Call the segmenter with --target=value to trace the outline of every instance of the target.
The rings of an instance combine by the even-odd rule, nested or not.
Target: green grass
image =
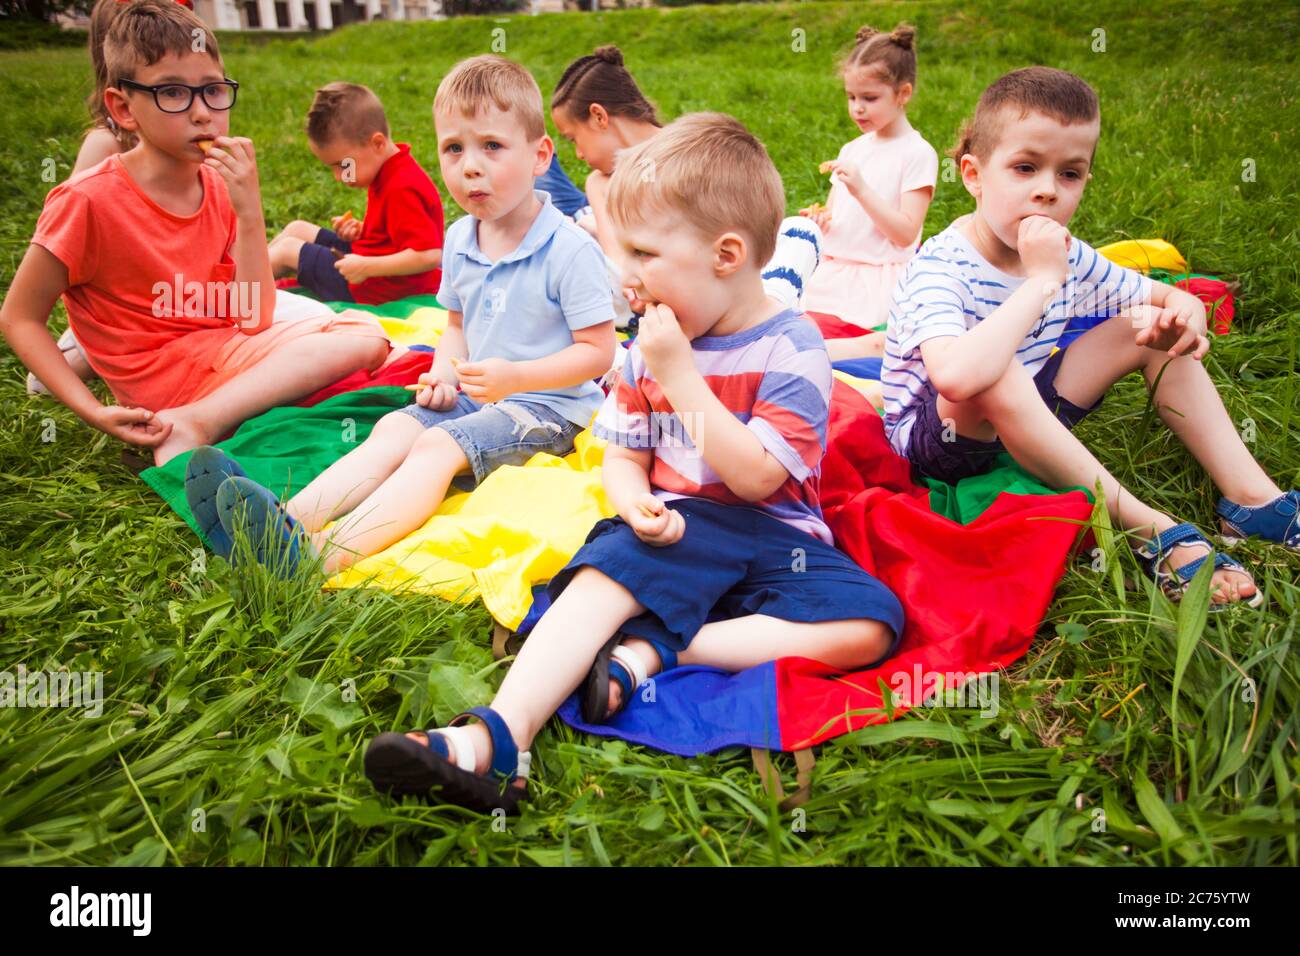
[[[380,730],[432,724],[489,697],[503,670],[489,655],[490,622],[482,608],[369,590],[335,593],[232,574],[221,561],[197,562],[195,537],[117,462],[118,446],[49,402],[26,399],[20,363],[1,357],[0,667],[105,671],[105,715],[93,721],[66,710],[0,709],[0,862],[248,864],[771,864],[1296,864],[1297,694],[1297,559],[1257,544],[1239,549],[1269,594],[1268,612],[1205,616],[1155,600],[1127,557],[1108,575],[1082,564],[1068,572],[1028,657],[1003,682],[999,716],[934,709],[821,746],[803,833],[764,796],[745,752],[685,759],[578,735],[553,722],[535,744],[534,804],[504,832],[456,809],[379,801],[360,773],[364,741]],[[832,61],[864,19],[885,28],[904,18],[919,26],[920,84],[909,115],[942,154],[985,85],[1005,70],[1037,62],[1073,69],[1097,86],[1104,114],[1096,174],[1072,229],[1091,243],[1159,235],[1177,244],[1196,269],[1240,281],[1237,325],[1206,360],[1235,421],[1254,420],[1256,455],[1285,488],[1300,480],[1296,428],[1300,279],[1297,275],[1297,9],[1275,4],[1261,21],[1250,4],[1163,4],[1139,14],[1122,2],[1059,5],[983,0],[974,4],[811,4],[692,8],[357,27],[312,40],[223,37],[229,73],[243,84],[233,127],[256,141],[269,227],[300,217],[320,221],[362,199],[339,188],[309,154],[300,128],[314,86],[343,77],[372,85],[385,101],[394,130],[436,176],[430,106],[437,80],[458,58],[490,50],[492,28],[504,27],[508,54],[531,68],[548,96],[565,63],[604,42],[619,42],[636,77],[668,118],[699,108],[731,111],[762,136],[783,175],[791,209],[824,196],[816,165],[852,136]],[[51,184],[40,179],[44,158],[65,178],[77,149],[89,74],[82,49],[0,53],[0,279],[6,287]],[[1181,446],[1144,414],[1145,394],[1136,379],[1122,384],[1080,432],[1132,489],[1187,519],[1210,523],[1215,492]],[[928,237],[972,205],[958,183],[941,181],[926,226]],[[570,145],[559,143],[565,168],[582,179]],[[806,30],[807,53],[790,52],[793,29]],[[1091,52],[1094,29],[1106,30],[1107,53]],[[1244,160],[1254,160],[1256,181],[1242,182]],[[788,784],[794,762],[778,758]]]

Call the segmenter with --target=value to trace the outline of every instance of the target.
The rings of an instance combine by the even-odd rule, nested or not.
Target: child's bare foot
[[[155,464],[160,466],[178,455],[203,445],[209,444],[212,438],[202,426],[176,409],[170,409],[156,413],[155,418],[164,425],[170,423],[173,427],[170,435],[154,451]]]

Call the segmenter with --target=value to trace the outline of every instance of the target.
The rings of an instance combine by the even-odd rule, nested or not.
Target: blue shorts
[[[919,475],[955,484],[962,479],[987,472],[997,457],[1007,450],[998,439],[986,442],[960,435],[953,431],[950,440],[945,440],[946,426],[937,411],[937,396],[932,396],[918,411],[909,436],[907,455]],[[1071,430],[1101,403],[1101,398],[1085,409],[1059,396],[1054,383],[1066,350],[1062,349],[1052,354],[1033,378],[1040,396],[1059,421]]]
[[[351,250],[351,243],[342,239],[332,230],[321,227],[314,242],[305,242],[300,250],[297,272],[297,282],[323,301],[334,301],[351,302],[355,301],[347,282],[334,266],[339,257],[334,251],[347,255]]]
[[[473,474],[454,478],[453,485],[467,491],[472,490],[497,468],[503,465],[522,465],[539,451],[562,457],[572,451],[574,439],[583,428],[547,406],[535,402],[506,400],[484,405],[460,393],[455,406],[445,411],[435,411],[416,404],[408,405],[395,414],[411,415],[426,428],[439,427],[448,432],[462,449]]]
[[[581,549],[547,586],[552,601],[559,596],[579,568],[590,565],[626,587],[647,610],[626,622],[619,630],[678,651],[686,648],[704,624],[758,613],[798,623],[867,618],[881,621],[893,629],[894,636],[885,658],[895,653],[903,631],[904,615],[900,602],[888,588],[836,548],[755,508],[722,504],[698,498],[682,498],[665,503],[685,518],[685,534],[671,546],[659,547],[642,542],[622,517],[603,519],[594,525]]]

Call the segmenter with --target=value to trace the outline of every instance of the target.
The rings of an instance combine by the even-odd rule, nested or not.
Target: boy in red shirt
[[[247,418],[278,405],[292,403],[360,369],[378,369],[391,347],[374,318],[355,312],[273,324],[275,289],[267,249],[256,163],[251,140],[226,135],[237,86],[225,77],[215,37],[189,9],[170,0],[137,0],[115,20],[103,47],[110,85],[105,92],[106,106],[116,125],[139,136],[135,148],[107,158],[51,190],[28,249],[0,309],[0,330],[17,355],[54,395],[90,425],[129,442],[153,449],[156,464],[220,437]],[[118,404],[102,405],[64,359],[45,323],[60,295],[91,367],[106,381]]]
[[[302,220],[291,222],[270,244],[272,266],[277,278],[296,273],[299,284],[324,300],[378,304],[417,294],[436,295],[441,279],[444,218],[439,195],[431,180],[411,154],[409,144],[392,142],[382,103],[372,91],[359,84],[335,82],[318,90],[307,118],[307,137],[313,154],[332,169],[336,180],[354,188],[367,188],[367,203],[363,220],[355,220],[350,212],[332,219],[333,231]]]

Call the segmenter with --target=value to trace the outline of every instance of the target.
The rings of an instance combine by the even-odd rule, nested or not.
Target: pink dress
[[[901,247],[886,237],[839,178],[833,178],[831,192],[831,220],[824,233],[822,261],[806,285],[802,307],[810,311],[829,313],[866,330],[885,326],[895,286],[920,239],[920,229],[910,244]],[[900,208],[903,193],[936,185],[939,161],[935,150],[914,129],[894,138],[879,140],[873,130],[842,146],[838,159],[858,167],[870,188],[895,209]]]

